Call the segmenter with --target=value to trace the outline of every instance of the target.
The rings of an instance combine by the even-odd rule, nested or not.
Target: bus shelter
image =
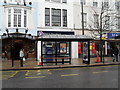
[[[71,58],[72,60],[71,54],[73,50],[71,50],[72,44],[71,46],[72,42],[82,42],[83,48],[83,63],[90,64],[90,40],[92,40],[94,39],[88,36],[82,35],[59,35],[55,34],[57,35],[47,34],[49,35],[43,35],[39,37],[38,36],[37,43],[37,58],[39,65],[43,65],[45,63],[55,63],[57,65],[59,63],[63,63],[61,64],[67,63],[71,64]]]

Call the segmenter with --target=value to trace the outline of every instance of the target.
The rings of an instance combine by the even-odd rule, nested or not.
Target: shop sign
[[[38,36],[42,36],[44,33],[41,31],[39,31],[38,34]]]
[[[108,38],[114,38],[120,35],[120,33],[108,33],[107,37],[108,35]]]
[[[60,31],[62,32],[58,31],[38,31],[37,34],[38,36],[42,36],[43,34],[48,35],[52,35],[50,34],[54,35],[52,34],[57,35],[74,35],[74,32],[64,32]]]

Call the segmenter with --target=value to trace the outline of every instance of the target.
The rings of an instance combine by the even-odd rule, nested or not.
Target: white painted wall
[[[40,59],[41,55],[41,41],[38,41],[37,46],[37,59],[40,63],[41,61],[41,57]]]
[[[58,30],[62,31],[60,30],[65,31],[71,31],[72,28],[73,30],[73,5],[71,1],[73,0],[69,1],[71,0],[67,0],[67,1],[66,5],[65,3],[58,3],[52,2],[48,2],[44,0],[40,0],[39,2],[38,0],[38,5],[39,3],[38,8],[38,13],[37,15],[38,19],[37,23],[38,22],[37,28],[38,26],[38,30],[42,30],[45,31],[43,30],[48,31],[46,30],[51,31],[60,31]],[[67,9],[67,24],[68,22],[67,27],[62,27],[62,16],[61,19],[61,27],[46,26],[45,25],[45,8],[52,8],[61,9],[61,13],[62,13],[62,9]]]
[[[72,58],[78,58],[78,42],[72,42],[71,45],[71,54]]]
[[[87,13],[87,27],[85,29],[85,35],[89,35],[90,33],[87,31],[86,30],[94,29],[94,19],[93,15],[95,14],[99,14],[100,17],[101,9],[101,1],[104,1],[102,0],[86,0],[86,5],[84,5],[84,7],[82,8],[84,8],[83,12],[86,13]],[[82,28],[82,24],[81,20],[82,22],[81,10],[82,12],[81,7],[80,0],[74,0],[73,5],[73,16],[74,20],[73,18],[73,24],[76,26],[73,28],[77,29],[75,30],[76,34],[77,34],[81,35],[81,31],[80,31]],[[115,0],[109,0],[110,4],[109,2],[109,6],[110,8],[109,9],[113,10],[109,12],[105,12],[107,13],[115,13],[117,14],[118,13],[115,9]],[[114,21],[109,23],[112,23],[110,24],[112,25],[113,23],[114,26],[112,26],[110,28],[110,30],[116,31],[120,31],[120,30],[117,30],[117,27],[115,25],[116,22],[115,18],[115,14],[113,16],[113,14],[109,14],[111,17],[111,21]],[[93,1],[97,1],[98,3],[98,7],[93,7]]]

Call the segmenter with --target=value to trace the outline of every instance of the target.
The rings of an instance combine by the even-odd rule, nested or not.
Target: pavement
[[[61,68],[65,68],[80,67],[88,67],[99,66],[114,65],[120,65],[120,59],[119,62],[114,62],[112,61],[112,57],[104,57],[104,62],[105,63],[101,62],[96,63],[96,58],[90,58],[90,64],[84,64],[82,60],[83,59],[78,58],[80,59],[73,59],[71,60],[71,64],[67,63],[64,64],[60,63],[57,65],[54,63],[46,63],[42,66],[38,66],[38,61],[35,60],[37,59],[32,58],[34,59],[27,59],[27,60],[23,62],[23,67],[20,66],[20,60],[15,60],[14,63],[14,67],[12,67],[12,60],[10,60],[2,59],[0,63],[0,68],[1,72],[3,69],[3,71],[8,70],[29,70],[44,69],[50,69]]]

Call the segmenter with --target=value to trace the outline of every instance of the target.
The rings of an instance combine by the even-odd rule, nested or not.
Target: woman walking
[[[23,61],[24,53],[22,49],[20,51],[20,57],[21,67],[23,67]]]

